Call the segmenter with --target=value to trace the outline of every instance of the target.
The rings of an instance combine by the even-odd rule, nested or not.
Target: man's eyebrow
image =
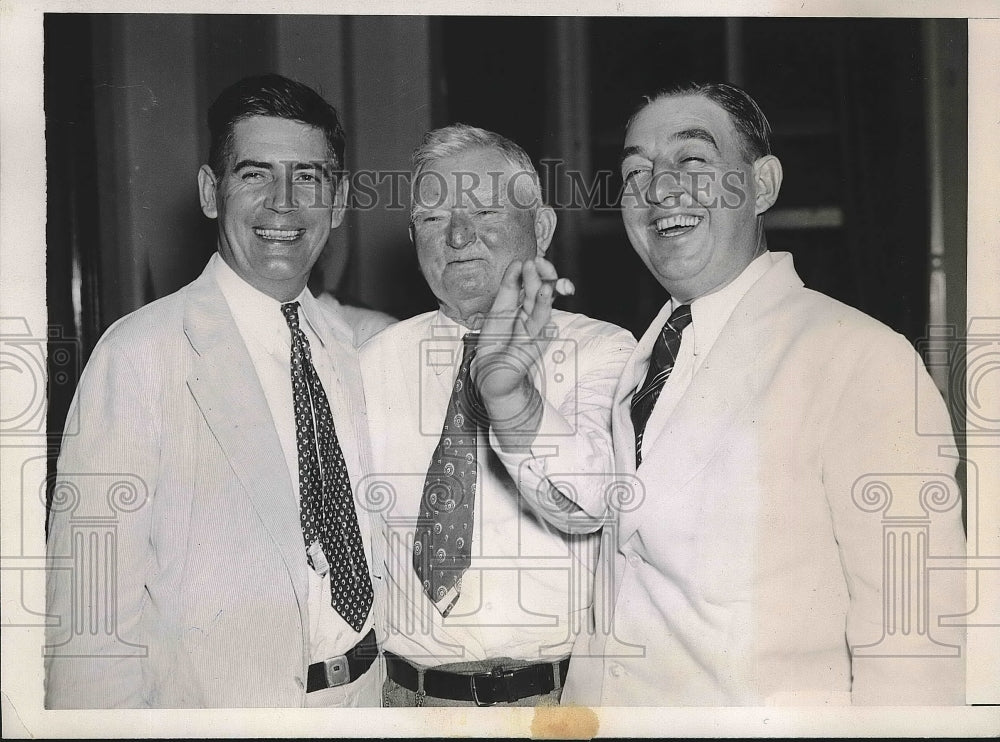
[[[630,146],[623,149],[620,158],[620,165],[629,157],[635,155],[643,156],[649,159],[642,148],[637,146]]]
[[[283,165],[291,164],[291,172],[297,172],[305,170],[313,171],[317,170],[327,173],[331,170],[332,162],[329,160],[318,160],[314,161],[297,161],[293,163],[279,163]],[[244,168],[256,168],[271,171],[275,168],[271,163],[249,159],[245,159],[236,163],[232,172],[238,172]]]
[[[700,140],[705,142],[717,150],[718,146],[712,134],[704,128],[692,128],[678,132],[670,137],[673,140],[684,140],[691,139]]]
[[[687,140],[699,140],[708,144],[718,151],[718,145],[714,137],[707,129],[696,127],[677,132],[670,136],[670,141]],[[635,155],[643,157],[647,159],[651,159],[642,147],[635,146],[624,147],[621,154],[620,164],[624,163],[625,159],[631,156]]]
[[[270,171],[273,167],[270,163],[247,159],[237,161],[233,168],[234,172],[242,170],[244,168],[251,167]]]

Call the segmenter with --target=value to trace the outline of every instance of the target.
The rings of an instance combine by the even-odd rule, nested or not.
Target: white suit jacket
[[[964,703],[963,633],[939,624],[939,617],[963,613],[964,583],[961,572],[926,572],[923,557],[964,555],[960,497],[955,484],[950,421],[941,398],[909,342],[872,318],[802,286],[788,254],[782,255],[744,296],[637,470],[644,489],[607,525],[595,594],[595,626],[576,643],[563,701],[591,705],[750,705],[796,703]],[[644,376],[653,342],[669,312],[669,303],[641,340],[623,374],[612,419],[618,470],[635,471],[634,435],[628,403]]]
[[[207,269],[194,283],[117,321],[101,339],[83,372],[70,415],[79,414],[79,433],[64,437],[49,534],[48,609],[57,622],[48,629],[46,656],[46,703],[49,708],[303,706],[309,649],[306,564],[298,504],[264,393],[223,295]],[[352,483],[362,481],[368,446],[362,385],[349,330],[330,314],[330,326],[316,328],[337,374],[325,387]],[[381,577],[377,565],[372,570],[378,607]],[[366,512],[360,511],[362,533],[370,534]]]

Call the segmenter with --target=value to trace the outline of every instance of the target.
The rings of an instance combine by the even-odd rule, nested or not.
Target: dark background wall
[[[314,86],[340,110],[347,132],[350,170],[407,170],[410,152],[427,129],[459,120],[498,131],[520,142],[538,162],[550,199],[561,209],[551,257],[579,289],[563,306],[618,323],[639,335],[666,298],[629,246],[614,203],[623,123],[644,92],[690,80],[725,79],[744,86],[757,97],[771,121],[785,176],[781,197],[766,223],[770,248],[791,251],[805,283],[874,315],[915,341],[925,335],[927,323],[965,322],[966,38],[965,20],[760,18],[606,18],[47,14],[45,20],[45,93],[48,196],[48,301],[50,322],[80,340],[84,358],[110,322],[194,279],[214,249],[214,225],[199,210],[194,177],[208,150],[204,111],[220,89],[246,74],[275,70]],[[434,307],[408,240],[406,208],[352,208],[343,227],[334,233],[314,278],[314,288],[403,317]],[[73,385],[51,391],[49,432],[60,431]],[[604,183],[589,208],[569,207],[573,171],[581,184]],[[389,202],[390,181],[378,188],[380,204]]]

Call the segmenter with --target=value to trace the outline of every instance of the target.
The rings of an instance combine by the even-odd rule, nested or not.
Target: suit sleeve
[[[136,364],[116,350],[122,345],[106,338],[97,347],[82,376],[69,414],[79,425],[64,436],[49,521],[47,599],[50,620],[45,651],[47,708],[123,708],[148,706],[150,701],[143,675],[144,656],[149,652],[142,616],[147,603],[146,575],[153,565],[151,538],[151,512],[159,459],[159,415],[155,407],[156,393],[148,377],[155,363]]]
[[[611,334],[581,338],[569,344],[576,357],[575,381],[554,398],[542,388],[543,408],[541,422],[530,453],[514,454],[503,451],[492,429],[489,434],[491,447],[516,483],[520,494],[540,517],[565,532],[592,532],[603,526],[608,508],[608,499],[617,480],[612,443],[611,418],[616,388],[625,365],[635,346],[635,340],[628,332],[621,330]],[[554,363],[554,353],[567,353],[567,347],[546,351],[545,384],[552,384],[564,363]]]
[[[923,558],[964,556],[965,539],[961,518],[961,495],[953,478],[957,458],[946,453],[954,446],[946,406],[916,353],[905,339],[898,335],[886,342],[883,336],[853,368],[835,412],[823,454],[823,479],[850,597],[845,634],[852,658],[852,702],[856,704],[964,704],[964,630],[940,623],[940,618],[965,613],[965,583],[962,571],[923,570]]]

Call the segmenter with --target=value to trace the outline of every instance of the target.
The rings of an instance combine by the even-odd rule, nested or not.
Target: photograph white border
[[[142,3],[106,0],[92,2],[0,0],[0,317],[24,318],[31,329],[46,328],[45,209],[46,176],[42,82],[43,67],[42,18],[43,12],[312,13],[367,14],[497,14],[497,3],[477,1],[460,4],[411,0],[324,3],[311,0],[278,3],[261,0],[206,2],[151,0]],[[487,709],[371,709],[47,711],[42,708],[42,628],[4,626],[2,630],[2,718],[4,737],[259,737],[529,736],[542,733],[573,734],[582,718],[568,711],[521,708]],[[968,317],[1000,318],[1000,224],[995,200],[1000,178],[1000,3],[862,0],[771,2],[731,1],[710,6],[689,0],[552,2],[506,1],[502,13],[516,15],[831,16],[969,17],[969,124]],[[739,708],[597,709],[600,736],[755,736],[991,736],[1000,731],[1000,708],[990,706],[957,708]],[[3,519],[0,558],[5,578],[26,568],[44,568],[44,507],[22,509],[21,465],[43,452],[44,444],[4,439],[0,462]],[[980,470],[980,533],[995,540],[979,542],[979,555],[1000,555],[1000,436],[969,452]],[[993,637],[969,642],[969,697],[978,703],[1000,703],[1000,630]],[[25,581],[24,592],[0,590],[4,617],[26,606],[45,606],[43,580]],[[1000,410],[1000,373],[982,391],[996,397],[979,402]],[[0,391],[0,413],[14,409],[24,401],[5,399]]]

